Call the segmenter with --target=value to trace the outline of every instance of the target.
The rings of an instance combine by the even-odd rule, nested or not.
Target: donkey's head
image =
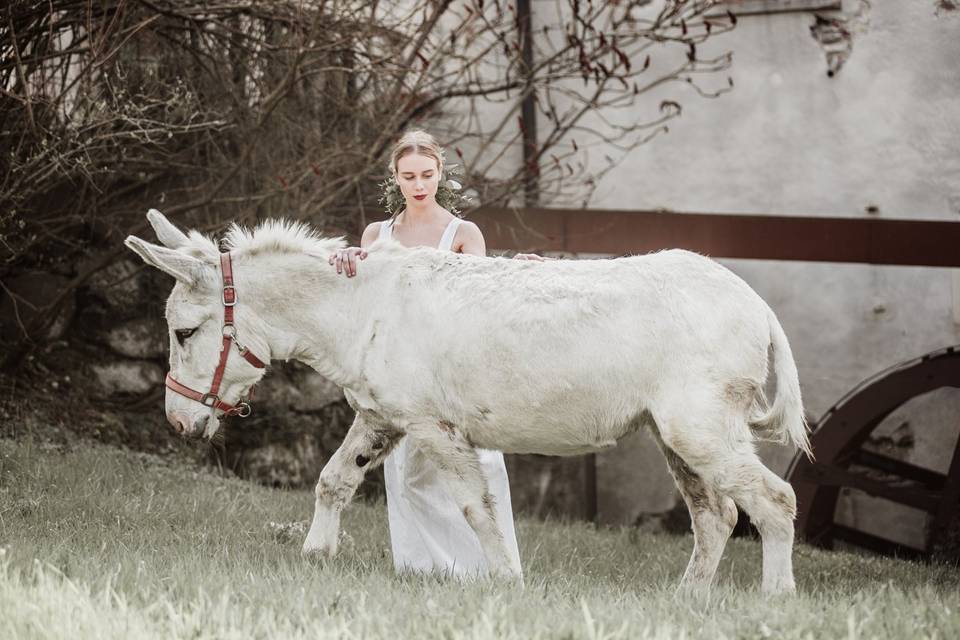
[[[229,254],[220,254],[213,242],[195,231],[185,235],[158,211],[152,210],[146,215],[163,246],[152,244],[130,235],[124,242],[147,263],[174,277],[177,281],[167,301],[166,312],[170,342],[170,371],[168,375],[165,405],[167,419],[179,433],[188,437],[212,437],[219,429],[219,417],[225,413],[245,415],[250,409],[241,399],[264,374],[264,362],[270,357],[264,342],[248,304],[238,301],[237,289],[233,287]],[[263,363],[253,353],[261,354]]]

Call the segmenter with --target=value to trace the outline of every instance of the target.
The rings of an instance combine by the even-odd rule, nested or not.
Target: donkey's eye
[[[188,329],[181,329],[175,330],[175,334],[178,342],[182,347],[187,338],[189,338],[196,330],[196,328],[192,328]]]

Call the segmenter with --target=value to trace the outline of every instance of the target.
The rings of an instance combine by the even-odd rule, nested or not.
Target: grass
[[[106,446],[82,445],[65,450],[26,441],[0,440],[0,637],[205,638],[915,638],[960,638],[960,577],[956,569],[798,547],[795,558],[799,595],[765,600],[757,591],[761,551],[756,541],[736,538],[728,545],[717,586],[707,598],[681,598],[673,594],[691,549],[692,537],[644,534],[631,529],[597,529],[586,524],[517,520],[526,586],[487,581],[463,584],[436,577],[394,576],[383,505],[352,505],[343,521],[350,536],[339,557],[329,562],[305,560],[299,553],[302,536],[274,523],[305,523],[312,511],[311,493],[274,490]]]

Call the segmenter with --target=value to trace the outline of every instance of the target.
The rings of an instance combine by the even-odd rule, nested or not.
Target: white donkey
[[[165,310],[171,337],[166,414],[183,435],[211,437],[218,429],[220,415],[248,410],[237,401],[263,374],[262,361],[298,359],[341,386],[357,414],[344,442],[322,471],[317,487],[315,516],[302,549],[332,555],[336,553],[341,512],[368,470],[380,463],[402,436],[412,438],[436,465],[478,539],[494,572],[520,574],[506,550],[474,448],[569,456],[611,447],[623,436],[648,426],[661,448],[693,519],[694,547],[681,587],[709,587],[741,505],[762,535],[764,592],[794,591],[792,556],[795,497],[791,486],[760,463],[752,443],[759,437],[789,440],[810,455],[796,367],[785,334],[770,307],[736,275],[706,257],[679,250],[608,260],[572,260],[537,263],[454,254],[428,248],[408,249],[388,239],[373,244],[357,278],[342,278],[326,261],[343,241],[319,238],[301,224],[270,221],[251,232],[232,226],[224,239],[232,260],[224,259],[214,242],[193,231],[186,236],[155,210],[147,214],[164,248],[130,236],[125,243],[148,263],[177,278]],[[778,389],[769,409],[763,391],[771,347]]]

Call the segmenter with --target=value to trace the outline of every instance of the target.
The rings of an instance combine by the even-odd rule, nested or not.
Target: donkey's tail
[[[763,433],[778,435],[781,441],[789,440],[812,460],[813,456],[808,435],[808,426],[804,416],[797,368],[786,336],[778,320],[772,310],[768,310],[770,333],[776,381],[776,393],[772,404],[766,412],[750,422],[750,427]]]

